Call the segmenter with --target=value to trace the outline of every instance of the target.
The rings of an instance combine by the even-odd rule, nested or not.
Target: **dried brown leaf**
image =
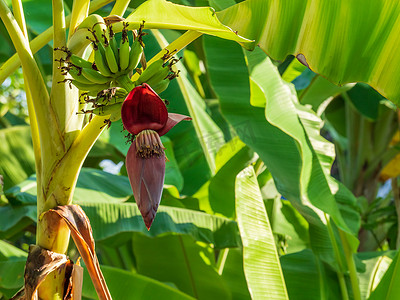
[[[97,293],[100,300],[111,300],[112,298],[110,294],[101,271],[95,251],[94,241],[91,226],[88,218],[79,205],[65,205],[63,206],[59,206],[46,212],[46,214],[55,214],[62,218],[68,226],[71,231],[71,235],[82,257]]]
[[[44,280],[48,274],[55,270],[65,266],[69,261],[65,255],[53,252],[42,248],[36,245],[32,245],[29,252],[25,269],[24,279],[25,279],[25,299],[30,300],[34,299],[35,294],[38,287]]]

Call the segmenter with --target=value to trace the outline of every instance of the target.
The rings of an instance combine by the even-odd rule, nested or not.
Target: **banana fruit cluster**
[[[179,60],[173,58],[174,52],[167,51],[163,57],[151,64],[146,68],[137,69],[142,58],[144,45],[142,38],[145,34],[142,32],[144,21],[137,33],[132,29],[131,42],[128,28],[129,24],[117,16],[104,18],[92,13],[79,26],[68,43],[68,47],[54,50],[62,50],[67,54],[65,58],[60,60],[61,73],[67,77],[63,81],[73,85],[81,91],[81,98],[87,109],[81,112],[99,115],[110,115],[110,122],[118,120],[120,116],[121,105],[128,92],[136,86],[146,83],[151,86],[156,93],[160,93],[168,87],[170,81],[178,76],[179,72],[174,72],[171,67]],[[77,54],[83,52],[78,48],[89,41],[92,52],[88,61]],[[123,28],[121,33],[115,33],[112,25],[117,22],[122,22]],[[130,76],[135,72],[141,74],[135,82],[130,81]]]

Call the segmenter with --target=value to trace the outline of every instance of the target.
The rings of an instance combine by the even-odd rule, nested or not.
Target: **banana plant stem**
[[[196,31],[188,31],[174,41],[168,45],[168,43],[158,30],[153,29],[151,30],[155,37],[158,43],[163,49],[157,54],[148,62],[148,66],[165,55],[166,51],[170,52],[175,51],[177,52],[183,48],[203,34]],[[192,117],[192,122],[201,145],[206,159],[209,167],[212,174],[215,174],[215,163],[214,158],[211,151],[209,150],[202,133],[193,107],[187,90],[184,83],[181,77],[176,77],[177,80],[184,99],[190,114]],[[139,76],[136,72],[132,78],[133,81],[137,79]],[[179,66],[180,62],[177,65]]]
[[[90,0],[74,0],[73,2],[71,15],[70,16],[68,39],[68,41],[73,34],[78,26],[88,15],[90,3]],[[66,23],[68,23],[67,21],[66,19]]]
[[[124,14],[130,2],[130,0],[116,0],[116,2],[110,14],[111,15],[117,15],[123,17]]]
[[[216,264],[216,268],[218,272],[219,275],[222,275],[224,268],[229,252],[229,248],[225,248],[225,249],[220,250],[220,252],[218,256],[218,259]]]
[[[398,182],[398,177],[394,177],[396,178],[392,178],[391,182],[392,184],[392,191],[395,205],[396,209],[398,224],[398,232],[400,232],[400,198]],[[396,249],[400,249],[400,234],[397,235],[396,244]]]
[[[41,176],[41,153],[39,135],[37,122],[36,115],[34,109],[33,100],[29,88],[25,89],[27,102],[28,111],[30,127],[35,160],[35,166],[38,185],[39,187]],[[12,0],[12,5],[15,18],[21,29],[26,39],[28,39],[28,35],[25,20],[22,3],[21,0]],[[24,72],[23,71],[24,83],[28,80]]]

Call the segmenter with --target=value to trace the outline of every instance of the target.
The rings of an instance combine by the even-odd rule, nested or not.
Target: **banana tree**
[[[111,1],[74,1],[70,16],[66,17],[63,1],[52,1],[53,27],[29,43],[21,1],[12,1],[13,14],[3,0],[0,4],[0,15],[17,52],[16,56],[3,65],[2,76],[7,77],[20,60],[22,66],[26,88],[31,132],[35,158],[37,189],[37,244],[31,247],[27,261],[25,275],[25,289],[19,292],[18,297],[48,299],[60,299],[66,297],[77,297],[80,293],[79,281],[81,268],[66,258],[65,254],[71,234],[93,281],[100,299],[111,299],[96,257],[90,224],[83,211],[77,206],[71,205],[78,175],[84,160],[96,140],[107,125],[121,117],[129,135],[132,146],[127,158],[127,167],[136,201],[149,230],[160,201],[164,177],[165,154],[159,136],[164,134],[180,121],[189,118],[178,114],[168,114],[165,103],[157,94],[167,88],[169,81],[179,75],[174,65],[180,59],[173,57],[177,52],[204,33],[214,35],[244,43],[251,43],[220,23],[210,8],[195,9],[177,5],[161,0],[153,0],[145,3],[126,18],[122,17],[130,1],[117,1],[108,17],[104,18],[92,13]],[[166,28],[189,30],[148,61],[142,55],[144,44],[142,40],[143,29]],[[39,48],[51,40],[53,44],[51,91],[47,89],[48,84],[42,75],[33,55]]]

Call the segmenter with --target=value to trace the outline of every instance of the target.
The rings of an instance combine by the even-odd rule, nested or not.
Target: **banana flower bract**
[[[149,231],[156,214],[161,198],[164,181],[166,159],[163,145],[159,137],[165,134],[178,123],[183,120],[190,120],[191,118],[187,116],[168,112],[165,104],[158,94],[154,92],[148,84],[144,84],[136,87],[128,94],[122,106],[121,113],[121,118],[125,129],[136,137],[129,149],[126,158],[126,166],[129,179],[136,202],[141,213],[145,224]]]

